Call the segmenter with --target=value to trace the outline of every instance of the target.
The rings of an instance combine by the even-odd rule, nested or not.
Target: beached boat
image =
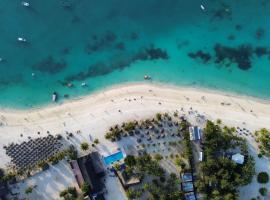
[[[56,102],[57,100],[57,93],[55,92],[53,92],[52,99],[53,102]]]

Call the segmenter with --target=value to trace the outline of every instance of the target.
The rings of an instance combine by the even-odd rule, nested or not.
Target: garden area
[[[242,138],[235,135],[234,133],[235,129],[208,121],[204,130],[204,139],[203,143],[204,155],[204,159],[199,166],[200,169],[198,181],[196,182],[196,186],[199,192],[202,194],[204,199],[227,200],[234,200],[238,199],[239,195],[238,187],[249,184],[252,180],[255,173],[255,166],[254,159],[249,155],[246,141]],[[236,151],[244,155],[245,160],[244,163],[240,164],[237,163],[231,159],[231,153]]]

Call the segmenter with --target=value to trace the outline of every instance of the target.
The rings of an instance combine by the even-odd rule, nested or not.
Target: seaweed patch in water
[[[91,53],[99,51],[105,48],[110,47],[112,43],[114,43],[117,39],[117,35],[110,31],[108,31],[103,35],[99,36],[95,35],[92,36],[92,41],[86,45],[85,50],[85,51],[87,54],[91,54]]]
[[[232,17],[232,13],[230,8],[231,7],[227,5],[223,3],[222,3],[220,8],[217,9],[213,11],[212,19],[217,19],[221,20],[226,19],[230,19],[231,21]]]
[[[84,80],[87,78],[106,75],[116,70],[123,70],[123,69],[128,67],[133,63],[137,61],[155,60],[158,59],[168,59],[169,57],[166,51],[160,48],[155,48],[152,46],[148,48],[144,48],[140,50],[136,53],[132,55],[128,56],[125,55],[121,56],[118,55],[114,57],[116,58],[109,59],[112,61],[108,64],[106,64],[102,62],[97,63],[90,66],[89,66],[88,70],[74,75],[71,75],[65,78],[65,82],[70,82],[75,80],[79,81]]]
[[[169,59],[169,57],[166,51],[161,49],[162,48],[156,48],[153,46],[149,47],[151,48],[146,48],[145,50],[147,54],[149,59],[151,60],[160,59],[165,59],[165,60]]]
[[[255,37],[257,40],[261,40],[265,35],[265,30],[262,28],[258,28],[255,33]]]
[[[119,50],[123,51],[127,48],[125,48],[125,43],[124,42],[120,42],[116,44],[115,47],[118,51]]]
[[[194,59],[195,59],[199,58],[204,64],[211,60],[211,55],[208,53],[206,53],[201,50],[200,50],[195,53],[189,53],[188,56]]]
[[[247,70],[251,68],[252,66],[252,58],[254,54],[258,57],[259,57],[270,54],[268,48],[262,46],[258,47],[252,47],[251,45],[247,44],[240,45],[235,47],[231,47],[219,44],[214,45],[214,51],[216,53],[212,56],[213,58],[215,63],[224,66],[228,67],[229,66],[233,63],[237,64],[238,68],[242,70]],[[201,50],[198,51],[194,53],[189,53],[188,56],[194,59],[200,59],[204,62],[202,63],[207,63],[211,59],[211,55],[208,53],[206,53]]]
[[[32,68],[32,69],[47,73],[52,74],[58,73],[59,72],[66,68],[67,66],[66,62],[64,60],[58,61],[55,60],[52,56],[48,56],[48,57],[33,65]]]
[[[223,63],[227,60],[228,60],[233,63],[236,63],[240,69],[245,70],[247,70],[251,68],[252,66],[251,62],[251,58],[253,53],[253,49],[251,45],[245,44],[246,45],[241,45],[235,48],[221,45],[222,44],[216,44],[214,48],[215,52],[215,62],[218,63]]]
[[[254,53],[259,57],[263,56],[264,55],[268,55],[268,53],[269,53],[267,48],[265,47],[257,47],[256,49],[255,47]]]

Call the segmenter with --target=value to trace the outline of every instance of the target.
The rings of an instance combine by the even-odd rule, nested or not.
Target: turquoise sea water
[[[134,1],[122,0],[29,0],[30,8],[23,7],[20,0],[0,0],[0,57],[4,60],[0,62],[0,107],[24,108],[37,107],[51,103],[51,96],[54,91],[58,93],[61,100],[67,99],[63,95],[68,94],[70,98],[84,95],[111,85],[126,82],[142,81],[145,74],[150,75],[155,82],[169,83],[184,86],[206,87],[212,89],[223,90],[262,98],[270,99],[270,0],[228,0],[224,1],[216,0],[138,0]],[[17,37],[23,37],[27,39],[27,43],[17,43]],[[67,88],[66,83],[73,83],[75,87]],[[83,82],[87,83],[88,87],[80,87]],[[205,9],[200,8],[201,3]]]

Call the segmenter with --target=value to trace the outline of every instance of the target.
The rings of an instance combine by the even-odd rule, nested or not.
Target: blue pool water
[[[31,8],[22,7],[21,0],[0,0],[0,59],[0,107],[25,108],[44,106],[51,103],[51,96],[54,91],[58,92],[60,102],[76,97],[86,95],[115,84],[142,81],[145,74],[150,75],[154,82],[186,86],[202,87],[270,99],[270,86],[269,82],[270,72],[270,0],[264,0],[133,0],[48,0],[44,1],[26,0],[30,3]],[[20,43],[16,41],[18,37],[25,37],[29,43]],[[74,87],[68,88],[66,83],[73,83]],[[81,83],[86,83],[89,87],[82,87]],[[205,10],[201,10],[201,4],[205,6]]]
[[[120,151],[118,152],[106,157],[104,157],[104,161],[107,166],[111,164],[124,158],[124,156],[122,152],[123,151]]]

